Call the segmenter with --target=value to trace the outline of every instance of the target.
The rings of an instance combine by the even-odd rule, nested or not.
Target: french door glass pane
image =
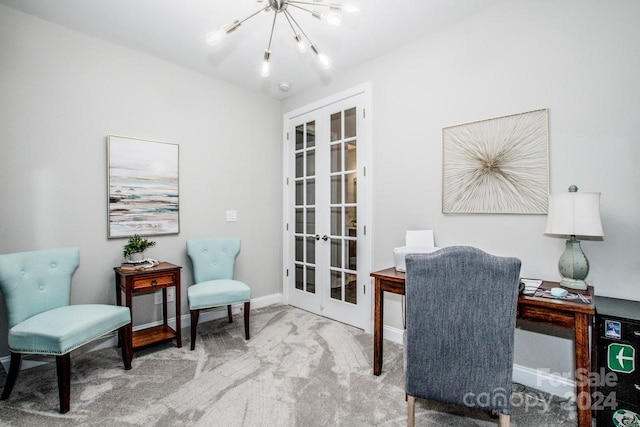
[[[346,213],[346,220],[347,218],[346,226],[348,231],[344,234],[350,237],[357,237],[357,206],[345,207]]]
[[[304,153],[297,153],[295,157],[295,178],[299,178],[304,176]]]
[[[306,238],[307,244],[307,249],[306,260],[307,264],[315,264],[315,248],[316,242],[315,238],[311,237]]]
[[[342,268],[342,239],[331,239],[331,267]]]
[[[352,140],[345,144],[345,170],[357,170],[357,157],[356,144],[356,140]]]
[[[296,265],[295,270],[295,288],[301,290],[305,289],[304,288],[304,269],[302,266]]]
[[[345,111],[345,133],[344,138],[351,138],[356,136],[356,107],[346,110]]]
[[[331,270],[331,277],[330,282],[331,290],[330,294],[332,299],[342,300],[342,271]]]
[[[310,121],[312,122],[307,123],[307,143],[305,147],[310,148],[315,146],[315,121]]]
[[[344,275],[346,280],[345,289],[345,301],[353,304],[357,304],[357,278],[356,274],[348,274],[348,273]]]
[[[295,204],[298,205],[304,205],[304,181],[296,181],[295,186]]]
[[[331,209],[331,225],[330,230],[332,236],[342,236],[342,207],[335,207]]]
[[[311,176],[315,175],[315,150],[312,150],[307,152],[307,160],[306,165],[307,169],[306,172],[306,176]]]
[[[357,244],[355,240],[347,240],[347,255],[346,253],[347,260],[347,269],[357,271]]]
[[[316,281],[315,268],[311,267],[307,267],[307,274],[306,285],[307,283],[306,291],[310,293],[315,293],[316,291]]]
[[[301,262],[305,261],[304,260],[304,255],[303,238],[301,237],[296,236],[295,241],[295,260]]]
[[[331,161],[330,172],[340,172],[342,169],[342,151],[341,144],[335,144],[331,146]]]
[[[295,233],[303,233],[304,227],[304,210],[300,208],[296,208],[295,211]]]
[[[307,234],[314,234],[315,232],[315,209],[311,208],[307,208],[307,221],[306,230]]]
[[[304,146],[304,125],[298,125],[297,127],[296,125],[295,136],[296,140],[295,145],[295,149],[296,151],[300,150],[305,147]]]
[[[357,173],[353,173],[347,174],[345,176],[345,203],[357,203]]]
[[[330,118],[330,124],[331,128],[330,133],[332,142],[337,140],[342,139],[342,117],[341,112],[337,112],[339,113],[332,114]]]
[[[331,177],[331,204],[337,204],[342,203],[342,182],[341,175],[336,175]]]
[[[315,179],[309,179],[307,180],[306,199],[306,204],[307,206],[316,204],[315,203]]]

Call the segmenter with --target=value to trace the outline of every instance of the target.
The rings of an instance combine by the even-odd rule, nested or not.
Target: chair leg
[[[410,427],[414,427],[415,425],[415,397],[408,394],[408,398],[407,403],[408,401],[407,410],[408,408],[407,417],[407,426]]]
[[[133,355],[132,346],[132,324],[130,323],[118,329],[118,339],[121,344],[122,356],[124,364],[125,370],[130,370]]]
[[[8,399],[11,393],[14,386],[20,370],[21,362],[21,353],[10,352],[11,356],[9,372],[6,380],[2,395],[0,400],[4,400]]]
[[[499,413],[499,427],[510,427],[510,416],[511,415]]]
[[[190,311],[191,323],[191,350],[195,350],[195,345],[197,333],[197,327],[199,316],[199,310],[192,310]]]
[[[245,335],[245,339],[248,340],[250,339],[250,320],[249,322],[250,316],[250,302],[248,301],[244,303],[244,315]]]
[[[228,319],[229,323],[233,323],[232,310],[232,309],[231,305],[227,305],[228,317]]]
[[[70,352],[61,356],[56,356],[56,362],[58,382],[60,406],[60,413],[67,413],[70,409],[70,372],[71,368],[70,359]]]

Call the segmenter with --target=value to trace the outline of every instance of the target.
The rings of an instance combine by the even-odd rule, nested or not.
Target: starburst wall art
[[[532,111],[446,127],[442,129],[443,152],[443,176],[442,211],[446,214],[547,214],[548,206],[549,177],[548,168],[548,109]]]

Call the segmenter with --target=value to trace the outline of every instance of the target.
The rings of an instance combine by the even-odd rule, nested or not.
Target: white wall
[[[149,256],[183,266],[182,313],[187,313],[186,286],[192,282],[191,268],[185,254],[185,240],[198,237],[241,237],[243,244],[236,270],[237,277],[251,285],[254,298],[281,292],[281,136],[281,119],[279,102],[162,61],[63,28],[0,5],[0,253],[66,246],[79,246],[81,262],[73,280],[72,303],[115,303],[113,267],[122,261],[123,239],[107,240],[106,135],[113,134],[180,144],[180,234],[154,237],[158,245],[147,252]],[[134,321],[139,324],[157,320],[161,312],[150,296],[134,299]],[[0,357],[8,354],[6,343],[7,324],[4,304],[0,303]],[[238,223],[226,223],[226,209],[238,210]]]
[[[592,264],[588,281],[595,286],[596,294],[640,300],[640,287],[637,280],[640,270],[636,247],[640,232],[640,168],[640,3],[634,0],[594,1],[512,0],[347,72],[336,75],[331,84],[309,90],[282,103],[286,112],[368,80],[372,82],[373,146],[373,194],[374,270],[393,265],[392,248],[403,245],[405,229],[434,228],[437,246],[472,245],[498,255],[515,255],[523,261],[522,276],[558,280],[557,262],[564,248],[564,240],[543,236],[547,216],[519,215],[442,215],[441,210],[441,129],[445,126],[543,108],[549,108],[550,158],[550,192],[564,192],[573,183],[583,191],[601,191],[601,215],[606,236],[603,242],[583,242],[583,247]],[[569,376],[573,371],[573,342],[560,330],[552,336],[532,332],[528,325],[526,330],[517,330],[515,363]],[[386,297],[385,322],[389,327],[402,328],[400,298]]]

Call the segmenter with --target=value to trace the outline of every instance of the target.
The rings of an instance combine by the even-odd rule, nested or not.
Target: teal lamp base
[[[586,290],[587,288],[587,283],[583,280],[579,280],[568,278],[562,278],[560,282],[560,286],[573,289],[580,290]]]
[[[559,271],[562,277],[560,285],[568,288],[580,290],[587,290],[587,283],[583,280],[587,277],[589,270],[589,263],[587,258],[581,248],[580,243],[573,235],[568,241],[567,239],[565,250],[561,256],[558,265]]]

